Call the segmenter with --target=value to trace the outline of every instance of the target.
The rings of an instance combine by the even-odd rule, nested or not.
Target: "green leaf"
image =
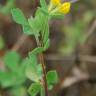
[[[39,78],[36,72],[35,73],[36,69],[34,71],[29,67],[31,66],[27,67],[26,72],[26,74],[27,78],[34,82],[39,82]]]
[[[48,11],[45,10],[47,9],[41,8],[38,9],[45,15],[48,16],[49,15]]]
[[[51,90],[52,90],[54,85],[52,84],[48,84],[48,89]]]
[[[41,88],[40,96],[45,96],[45,91],[43,85]]]
[[[41,29],[41,25],[40,18],[39,16],[35,16],[35,18],[32,17],[28,19],[28,22],[32,30],[32,31],[35,35],[39,33]]]
[[[50,85],[52,89],[52,86],[58,82],[58,76],[56,71],[50,71],[46,74],[48,75],[46,76],[49,89],[50,89]]]
[[[21,62],[19,66],[18,71],[19,75],[21,75],[25,76],[26,68],[27,64],[26,60],[27,61],[26,59],[28,58],[24,58]]]
[[[33,81],[38,82],[39,80],[37,73],[37,60],[36,56],[32,55],[34,56],[30,55],[32,56],[28,58],[27,57],[25,62],[27,66],[26,67],[26,74],[27,78],[28,78]]]
[[[21,86],[23,85],[19,86],[13,86],[15,87],[10,90],[12,96],[27,96],[27,88],[26,90],[25,86]]]
[[[39,81],[42,77],[41,73],[38,74],[38,72],[37,71],[38,69],[31,70],[33,69],[31,66],[31,65],[27,66],[27,68],[26,68],[26,75],[28,79],[32,80],[33,82],[39,82]],[[31,68],[32,68],[32,69]]]
[[[57,13],[50,15],[50,19],[64,19],[64,15]]]
[[[38,47],[36,48],[31,52],[29,53],[32,54],[41,54],[39,53],[43,52],[43,48],[42,47]]]
[[[14,76],[11,72],[10,74],[5,72],[1,72],[0,70],[0,82],[2,87],[5,88],[11,86],[13,86],[15,82],[13,84],[13,80],[15,73]]]
[[[58,76],[56,71],[50,71],[48,72],[47,73],[47,79],[48,83],[50,83],[54,84],[58,82]]]
[[[34,53],[36,51],[36,52],[38,51],[37,49],[35,50],[33,53],[31,52],[31,53],[29,53],[29,57],[25,59],[25,64],[26,64],[26,76],[27,76],[27,78],[29,78],[31,80],[35,82],[39,82],[39,80],[41,80],[42,77],[42,67],[41,64],[38,64],[37,57],[36,55],[37,53]],[[39,48],[38,48],[39,49]],[[37,50],[37,51],[36,50]]]
[[[38,10],[37,10],[35,15],[37,19],[38,16],[39,22],[40,24],[42,28],[40,29],[44,28],[44,26],[42,27],[42,25],[45,25],[45,23],[47,20],[48,16],[48,12],[46,12],[46,10],[42,8],[38,8]],[[46,17],[47,17],[47,18],[46,19]]]
[[[49,25],[47,20],[44,26],[43,25],[44,29],[43,27],[43,31],[42,36],[43,34],[42,38],[43,36],[43,43],[45,44],[47,41],[49,37]]]
[[[3,49],[5,45],[4,41],[2,36],[0,36],[0,49]]]
[[[39,82],[39,81],[42,77],[42,70],[41,65],[36,64],[39,62],[37,62],[37,58],[36,55],[35,55],[31,53],[31,55],[30,53],[28,59],[27,57],[25,62],[27,66],[26,67],[26,74],[27,78],[28,78],[33,81],[35,82]]]
[[[12,16],[14,21],[19,24],[23,25],[27,25],[28,24],[26,19],[22,11],[18,8],[15,8],[11,10]]]
[[[18,65],[20,60],[20,56],[17,52],[13,51],[8,51],[10,52],[7,52],[3,58],[4,60],[5,65],[6,65],[10,70],[15,71],[17,70],[19,66]]]
[[[33,83],[28,90],[28,92],[31,96],[35,96],[39,93],[41,89],[41,85],[38,83]]]
[[[50,44],[50,40],[48,39],[45,44],[44,46],[44,50],[47,50],[49,48]]]
[[[28,61],[29,59],[30,63],[32,63],[34,67],[36,67],[38,62],[37,61],[37,56],[35,54],[31,54],[31,52],[27,55],[29,56]]]
[[[26,25],[24,27],[23,25],[23,30],[24,34],[29,35],[33,35],[34,33],[32,31],[30,26]]]
[[[41,80],[43,75],[42,66],[42,64],[38,64],[37,68],[37,72],[39,80]]]
[[[47,5],[45,0],[40,0],[40,3],[41,7],[45,8],[46,9],[47,9]]]
[[[38,27],[39,31],[41,33],[42,39],[44,35],[44,33],[46,29],[46,25],[48,28],[49,26],[47,26],[48,23],[48,15],[45,14],[43,13],[40,8],[37,10],[35,15],[36,17],[35,18],[38,18],[38,23],[37,24],[39,25],[39,28]],[[40,28],[40,29],[39,28]]]
[[[20,77],[16,72],[1,72],[0,70],[0,82],[2,87],[4,88],[11,87],[23,84],[25,82],[25,78]]]

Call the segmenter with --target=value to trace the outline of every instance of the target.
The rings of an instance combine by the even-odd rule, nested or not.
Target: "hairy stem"
[[[42,52],[39,56],[40,63],[42,64],[43,76],[44,85],[45,91],[45,96],[48,96],[48,89],[46,77],[46,68],[44,58],[44,56]],[[42,47],[42,42],[40,42],[38,36],[35,36],[37,44],[38,47]]]

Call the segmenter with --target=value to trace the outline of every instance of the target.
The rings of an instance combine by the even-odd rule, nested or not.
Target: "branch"
[[[89,39],[94,32],[94,31],[96,28],[96,20],[94,20],[94,21],[90,28],[89,29],[88,34],[87,32],[86,42],[84,44],[88,42]]]
[[[87,72],[83,72],[83,71],[76,67],[75,66],[72,70],[72,74],[74,75],[70,76],[67,76],[62,82],[60,86],[62,87],[60,88],[66,88],[72,85],[81,81],[84,81],[89,79],[90,77],[88,73]]]
[[[19,49],[26,40],[28,37],[29,36],[23,35],[17,40],[17,41],[14,46],[13,46],[11,50],[16,51]]]
[[[72,55],[67,56],[59,54],[46,54],[45,57],[46,60],[51,61],[75,61],[76,56]],[[80,61],[91,62],[96,63],[96,56],[86,55],[79,55],[79,59]]]

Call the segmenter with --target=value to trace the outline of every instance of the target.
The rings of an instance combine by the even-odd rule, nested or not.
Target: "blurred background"
[[[73,3],[72,4],[71,8],[71,12],[65,16],[63,20],[55,20],[50,21],[50,33],[51,43],[50,47],[46,53],[45,51],[45,58],[47,69],[48,70],[54,69],[58,72],[59,80],[58,84],[54,87],[52,91],[49,91],[50,96],[96,96],[96,0],[78,0],[77,2]],[[39,5],[39,0],[0,0],[0,70],[5,70],[5,75],[3,75],[5,79],[4,79],[6,83],[0,82],[0,96],[28,96],[27,92],[26,90],[30,83],[30,81],[23,79],[23,84],[19,83],[19,87],[13,84],[11,87],[11,83],[8,81],[11,81],[11,76],[9,75],[14,73],[9,73],[8,69],[6,72],[6,64],[4,64],[7,62],[6,57],[7,56],[9,51],[16,51],[21,56],[20,60],[27,56],[30,51],[34,48],[35,48],[36,44],[34,37],[30,36],[26,36],[23,34],[21,26],[15,23],[12,19],[12,17],[10,11],[12,8],[17,7],[21,9],[24,13],[27,18],[34,14],[34,13]],[[12,82],[16,83],[19,79],[16,79],[17,81]],[[18,57],[16,54],[17,58],[15,61],[17,60],[18,62]],[[24,77],[20,77],[19,80],[20,80]],[[63,0],[64,2],[69,0]],[[3,58],[6,62],[4,63]],[[13,57],[13,62],[14,62],[14,58]],[[3,74],[1,73],[0,73],[1,76]],[[14,76],[17,78],[17,75]],[[10,60],[12,60],[10,56]]]

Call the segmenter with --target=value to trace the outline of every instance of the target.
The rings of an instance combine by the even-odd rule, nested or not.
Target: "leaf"
[[[45,10],[47,9],[41,8],[38,9],[45,15],[48,16],[49,15],[48,11]]]
[[[32,31],[33,31],[35,35],[39,33],[41,29],[41,27],[40,16],[37,15],[37,17],[36,15],[34,19],[31,15],[31,18],[28,19],[29,24],[32,29]]]
[[[51,71],[47,72],[47,81],[50,83],[54,84],[58,82],[58,76],[56,71]]]
[[[29,53],[32,54],[38,54],[42,53],[43,49],[42,47],[38,47],[36,48],[31,52]]]
[[[26,25],[24,26],[23,27],[23,32],[27,35],[33,35],[34,34],[31,29],[30,26]]]
[[[29,55],[28,59],[27,57],[25,62],[27,66],[26,67],[26,74],[27,78],[29,78],[31,80],[35,82],[39,82],[39,81],[42,77],[42,71],[41,66],[37,64],[38,62],[37,63],[37,59],[36,55],[32,54],[29,54]]]
[[[5,45],[5,43],[1,35],[0,38],[0,49],[3,49]]]
[[[12,96],[27,96],[27,88],[26,90],[25,86],[22,85],[17,87],[15,85],[13,89],[12,87],[10,91]]]
[[[35,56],[30,56],[33,58],[26,58],[26,62],[25,60],[27,66],[26,67],[26,77],[31,80],[36,82],[40,81],[39,80],[37,73],[37,60]],[[31,61],[31,59],[32,59],[32,60]]]
[[[50,40],[48,39],[45,44],[44,46],[44,50],[47,50],[49,48],[50,44]]]
[[[14,21],[19,24],[23,25],[27,25],[28,24],[26,19],[22,11],[18,8],[15,8],[11,10],[12,16]]]
[[[23,84],[25,82],[25,78],[19,77],[17,73],[15,72],[1,72],[0,70],[0,82],[2,87],[4,88],[11,87]]]
[[[28,90],[28,92],[31,96],[35,96],[39,93],[41,89],[41,85],[38,83],[33,83]]]
[[[43,30],[43,43],[45,44],[47,41],[49,37],[49,25],[47,20]]]
[[[20,57],[18,53],[14,51],[10,51],[8,52],[7,52],[3,58],[4,60],[4,62],[9,69],[13,71],[16,71],[17,70],[19,66],[18,66],[20,59]]]
[[[45,91],[43,85],[41,88],[40,96],[45,96]]]
[[[36,69],[34,71],[30,68],[32,67],[30,66],[26,68],[26,74],[27,78],[34,82],[39,82],[39,78],[37,74]]]
[[[37,18],[38,16],[39,22],[42,28],[41,29],[45,27],[42,27],[42,25],[45,25],[45,22],[48,17],[48,12],[44,11],[46,10],[42,8],[38,8],[38,10],[37,10],[35,15]],[[47,17],[47,18],[46,19],[46,17]]]
[[[0,82],[2,87],[5,88],[11,86],[13,86],[15,82],[13,84],[13,76],[15,75],[11,74],[13,73],[9,74],[5,72],[1,72],[0,70]]]
[[[28,59],[30,62],[34,67],[35,69],[36,67],[38,62],[37,61],[37,56],[35,54],[31,54],[31,51],[28,55]]]
[[[42,66],[42,64],[38,64],[37,68],[37,72],[39,80],[41,80],[43,75]]]
[[[33,81],[35,82],[39,82],[40,79],[41,81],[42,75],[42,68],[41,64],[38,64],[37,59],[36,53],[32,52],[34,53],[31,52],[31,54],[30,52],[28,58],[25,59],[26,69],[26,74],[27,78],[28,78]]]
[[[46,9],[47,9],[47,5],[45,0],[40,0],[40,3],[41,7],[45,8]]]
[[[50,15],[50,19],[64,19],[64,15],[57,13]]]
[[[41,30],[39,30],[42,36],[43,39],[44,34],[48,21],[48,15],[44,14],[41,10],[40,7],[36,12],[35,16],[37,16],[35,18],[39,17],[38,18],[38,22],[40,29]]]
[[[50,89],[50,85],[52,89],[52,86],[58,82],[58,76],[56,71],[50,71],[46,74],[48,75],[46,76],[49,89]]]

